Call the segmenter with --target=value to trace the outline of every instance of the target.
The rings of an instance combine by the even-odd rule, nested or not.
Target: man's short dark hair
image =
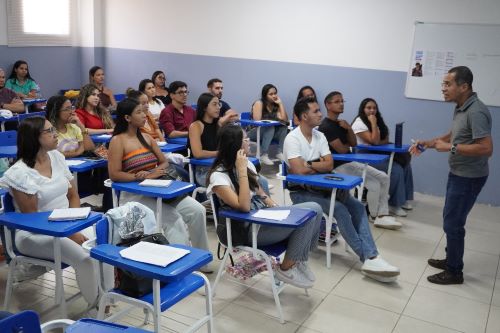
[[[218,82],[222,83],[222,80],[218,78],[214,78],[210,79],[207,83],[207,88],[212,88],[212,86],[216,83],[220,83]]]
[[[327,103],[328,102],[334,97],[338,95],[342,95],[342,93],[338,91],[334,91],[330,92],[325,98],[324,101],[325,107]]]
[[[472,71],[467,67],[465,66],[459,66],[451,68],[448,72],[450,74],[455,74],[455,82],[459,85],[466,83],[467,83],[470,89],[472,89],[473,75]]]
[[[187,85],[185,82],[179,81],[175,81],[171,82],[168,88],[169,93],[175,94],[174,93],[180,88],[186,87],[187,89]]]
[[[317,101],[314,97],[308,96],[309,97],[304,97],[298,100],[294,106],[293,110],[294,114],[300,122],[302,114],[309,112],[309,104],[313,103],[317,103]]]

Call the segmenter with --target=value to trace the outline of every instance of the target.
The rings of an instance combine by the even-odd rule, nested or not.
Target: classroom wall
[[[344,118],[350,121],[354,118],[360,101],[366,96],[375,97],[390,128],[397,122],[405,121],[404,137],[406,142],[413,138],[425,138],[449,131],[453,105],[442,102],[408,99],[404,97],[406,72],[409,68],[414,21],[485,23],[500,23],[500,3],[496,0],[425,0],[417,2],[383,0],[379,1],[362,0],[354,2],[319,0],[307,2],[294,0],[250,1],[221,0],[217,2],[158,0],[135,1],[131,0],[92,0],[93,25],[85,35],[93,43],[83,43],[79,51],[81,66],[79,73],[81,83],[86,80],[85,74],[92,62],[105,66],[107,83],[116,93],[120,93],[130,86],[136,87],[140,79],[149,77],[156,68],[166,70],[168,82],[179,79],[188,82],[190,92],[189,102],[194,104],[209,78],[216,76],[224,80],[225,88],[224,99],[240,112],[249,111],[252,102],[258,98],[262,84],[275,83],[290,114],[298,89],[305,84],[313,85],[321,99],[331,90],[341,90],[347,102]],[[444,195],[448,168],[446,155],[430,151],[413,161],[415,188],[418,192],[439,195]],[[478,201],[500,206],[500,197],[495,189],[500,186],[500,156],[498,152],[490,161],[491,176]],[[500,142],[499,108],[492,108],[494,144]],[[45,64],[58,64],[60,57],[46,57]],[[0,32],[0,52],[5,39]],[[2,51],[0,58],[0,66],[4,66]],[[4,22],[0,8],[0,22]]]

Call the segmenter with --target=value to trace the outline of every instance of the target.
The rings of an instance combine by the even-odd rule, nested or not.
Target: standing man
[[[25,110],[24,104],[14,91],[5,87],[5,82],[6,82],[4,70],[0,68],[0,110],[5,109],[10,111],[14,113],[23,113]]]
[[[429,259],[427,264],[444,271],[427,277],[429,282],[437,284],[463,284],[463,263],[465,228],[466,219],[488,177],[488,160],[493,151],[491,132],[492,123],[489,110],[479,99],[472,87],[473,75],[470,69],[464,66],[451,68],[444,78],[442,85],[442,91],[445,101],[456,103],[453,119],[452,128],[448,133],[430,140],[418,140],[410,148],[410,152],[417,156],[426,148],[433,148],[440,152],[448,152],[450,170],[448,179],[445,204],[443,210],[443,228],[447,238],[446,259]]]
[[[222,100],[223,91],[224,87],[221,79],[215,78],[211,78],[207,83],[208,92],[215,96],[219,99],[220,106],[219,121],[219,125],[221,126],[226,123],[231,122],[238,121],[239,117],[238,113],[232,109],[228,103]]]
[[[187,84],[181,81],[175,81],[170,84],[168,89],[172,102],[163,109],[160,114],[159,121],[160,126],[163,130],[166,138],[187,137],[189,127],[196,117],[196,111],[190,106],[186,105],[189,92],[187,86]]]
[[[342,94],[336,90],[328,94],[324,101],[327,111],[327,115],[320,124],[318,130],[324,134],[328,142],[331,153],[335,158],[335,154],[347,154],[351,152],[351,148],[357,146],[357,139],[349,123],[344,120],[339,118],[344,111],[344,100]],[[390,178],[386,173],[371,166],[366,166],[366,177],[365,186],[368,190],[367,198],[368,206],[376,227],[393,230],[401,228],[401,223],[395,220],[395,218],[389,215],[388,201],[389,199],[389,186]],[[365,165],[357,162],[335,161],[335,171],[341,173],[362,177]]]

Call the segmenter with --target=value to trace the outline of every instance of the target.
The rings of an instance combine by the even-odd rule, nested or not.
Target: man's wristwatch
[[[456,144],[452,144],[451,149],[450,147],[450,152],[453,156],[454,155],[457,153],[457,146]]]

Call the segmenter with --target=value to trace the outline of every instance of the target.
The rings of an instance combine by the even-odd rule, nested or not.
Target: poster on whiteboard
[[[441,85],[443,78],[450,69],[456,66],[468,66],[474,74],[473,88],[485,104],[492,106],[500,106],[500,25],[471,24],[431,23],[416,22],[415,27],[413,48],[407,74],[405,97],[442,101]]]

